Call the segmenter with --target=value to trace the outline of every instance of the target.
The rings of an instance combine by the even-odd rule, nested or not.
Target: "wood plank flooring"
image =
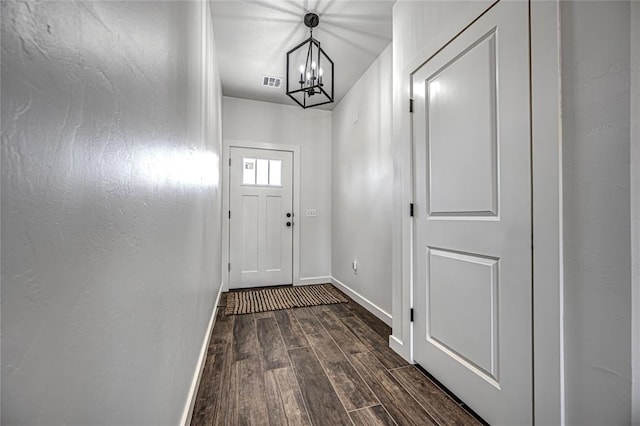
[[[255,314],[225,316],[219,307],[192,418],[192,425],[476,425],[481,424],[415,367],[407,363],[388,347],[389,327],[365,309],[346,296],[350,303],[300,308]],[[227,299],[223,294],[221,304]]]

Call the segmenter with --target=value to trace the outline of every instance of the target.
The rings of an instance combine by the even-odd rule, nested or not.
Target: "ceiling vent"
[[[262,85],[266,87],[277,88],[281,87],[282,78],[280,77],[267,76],[263,76],[262,81]]]

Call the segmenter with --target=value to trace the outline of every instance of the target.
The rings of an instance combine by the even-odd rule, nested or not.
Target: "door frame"
[[[533,257],[532,297],[533,303],[533,400],[534,422],[540,424],[564,424],[564,369],[562,235],[562,159],[560,57],[560,19],[559,0],[529,0],[531,82],[530,90],[532,185]],[[405,64],[395,65],[400,72],[395,83],[393,113],[394,119],[393,136],[396,141],[394,156],[397,166],[394,190],[395,218],[393,228],[393,299],[392,303],[393,331],[389,339],[389,346],[410,362],[414,362],[414,336],[410,313],[414,305],[413,260],[413,219],[409,214],[409,206],[413,201],[413,122],[407,107],[412,75],[437,52],[432,45],[416,51],[415,59]],[[498,2],[494,3],[460,30],[471,24]]]
[[[223,141],[223,159],[222,163],[223,167],[222,178],[222,220],[223,224],[222,229],[222,262],[221,269],[222,291],[228,291],[230,283],[230,273],[228,267],[230,260],[230,221],[228,213],[230,206],[230,170],[229,166],[230,152],[230,148],[240,148],[282,151],[292,152],[293,158],[293,174],[292,172],[293,184],[292,192],[293,200],[293,216],[294,220],[293,233],[293,253],[292,265],[293,269],[292,278],[293,285],[300,285],[299,253],[300,233],[300,156],[300,146],[298,146],[229,139]]]

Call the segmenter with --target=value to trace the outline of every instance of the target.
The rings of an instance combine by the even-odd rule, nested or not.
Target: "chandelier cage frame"
[[[304,17],[304,22],[310,30],[310,36],[287,52],[286,94],[304,109],[334,102],[334,63],[322,48],[320,42],[313,37],[313,27],[318,25],[319,19],[316,14],[309,13]],[[299,70],[291,70],[299,63],[294,64],[294,60],[301,57],[305,59]],[[327,91],[327,83],[326,74],[329,74],[329,87]],[[303,52],[306,47],[306,56]]]

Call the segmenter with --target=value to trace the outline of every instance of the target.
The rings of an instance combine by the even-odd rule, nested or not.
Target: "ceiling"
[[[213,25],[224,96],[234,97],[286,104],[297,105],[286,94],[285,84],[286,72],[286,52],[309,37],[309,31],[302,21],[306,12],[316,12],[320,17],[320,22],[313,32],[314,37],[322,43],[322,48],[335,63],[335,102],[318,108],[332,109],[392,40],[392,7],[395,0],[233,0],[212,0]],[[262,86],[263,75],[283,78],[282,86],[276,89]]]

